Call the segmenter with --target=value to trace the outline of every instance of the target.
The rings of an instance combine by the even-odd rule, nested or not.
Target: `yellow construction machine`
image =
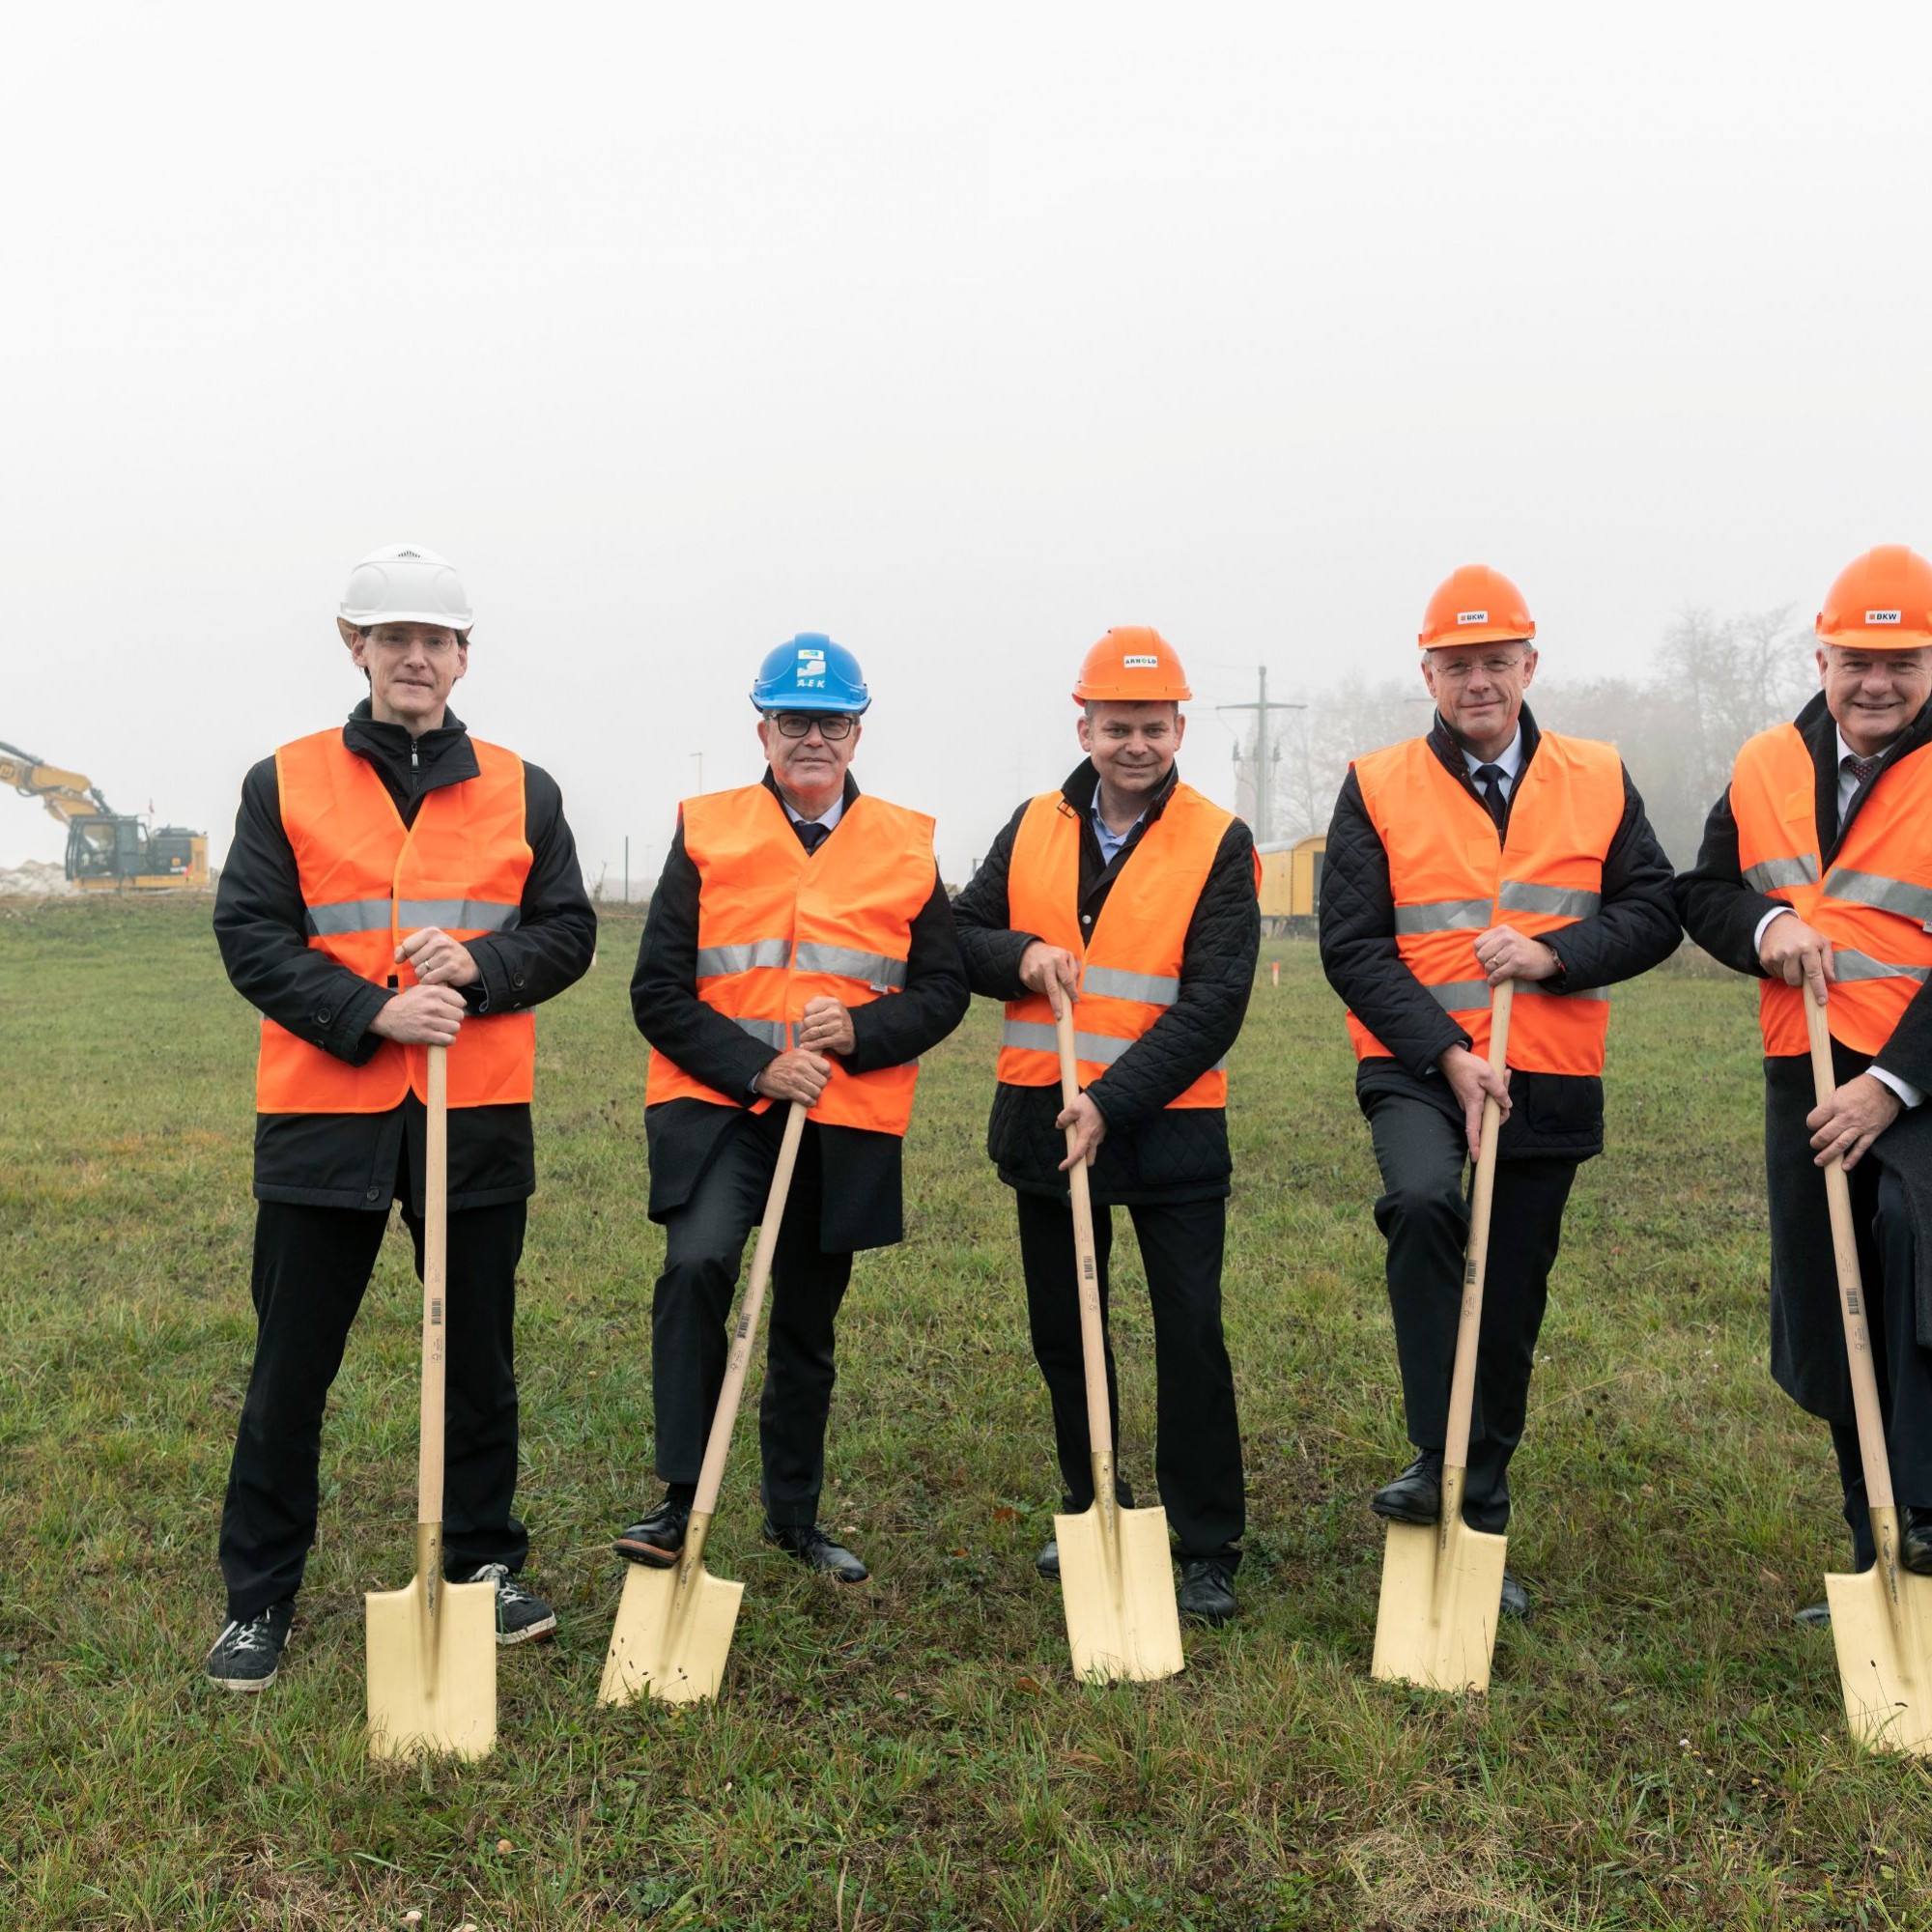
[[[0,783],[10,784],[24,797],[40,799],[49,813],[67,828],[66,876],[88,892],[201,891],[209,887],[207,834],[174,826],[151,829],[137,816],[115,813],[99,788],[86,776],[55,767],[0,740]]]

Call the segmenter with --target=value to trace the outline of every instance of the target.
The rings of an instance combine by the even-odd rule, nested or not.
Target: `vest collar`
[[[1431,751],[1463,787],[1480,800],[1466,763],[1463,748],[1436,712],[1427,738]],[[1520,710],[1520,758],[1515,779],[1510,787],[1510,797],[1513,802],[1529,769],[1542,734],[1526,701]]]

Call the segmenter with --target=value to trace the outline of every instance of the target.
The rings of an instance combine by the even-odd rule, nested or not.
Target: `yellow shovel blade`
[[[1932,1578],[1893,1568],[1899,1594],[1892,1599],[1883,1566],[1858,1575],[1830,1574],[1826,1580],[1843,1694],[1852,1734],[1868,1748],[1932,1756]]]
[[[1097,1500],[1085,1513],[1054,1517],[1064,1603],[1074,1672],[1083,1679],[1150,1681],[1178,1674],[1184,1666],[1167,1523],[1163,1508],[1113,1509],[1111,1528]]]
[[[1490,1677],[1508,1538],[1470,1529],[1456,1509],[1447,1526],[1388,1523],[1372,1669],[1373,1676],[1448,1691],[1486,1691]]]
[[[740,1582],[711,1577],[698,1558],[662,1569],[629,1565],[599,1692],[600,1703],[620,1705],[645,1693],[664,1701],[694,1702],[716,1697],[722,1684],[744,1587]]]
[[[494,1583],[439,1583],[434,1611],[420,1573],[402,1590],[365,1593],[365,1615],[369,1752],[383,1759],[446,1754],[473,1760],[491,1752],[496,1739],[496,1589]]]

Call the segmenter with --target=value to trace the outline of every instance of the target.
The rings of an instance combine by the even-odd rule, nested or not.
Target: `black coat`
[[[1089,1178],[1096,1203],[1178,1203],[1228,1195],[1232,1166],[1224,1108],[1171,1109],[1169,1103],[1228,1054],[1238,1036],[1251,993],[1260,936],[1252,835],[1236,819],[1222,838],[1185,934],[1178,998],[1143,1036],[1086,1089],[1108,1124]],[[1020,955],[1038,935],[1011,929],[1008,884],[1013,844],[1028,806],[1020,806],[953,907],[973,991],[1007,1002],[1025,995],[1017,975]],[[1062,1108],[1059,1086],[1033,1086],[996,1085],[986,1145],[1002,1180],[1020,1190],[1066,1199],[1065,1132],[1053,1124]],[[1090,816],[1099,778],[1091,761],[1083,761],[1061,788],[1080,823],[1079,912],[1090,933],[1112,890],[1134,891],[1134,862],[1145,829],[1160,816],[1179,776],[1172,770],[1111,865],[1104,865]]]
[[[634,1018],[648,1042],[687,1073],[724,1094],[741,1097],[736,1107],[683,1096],[645,1108],[650,1173],[648,1214],[659,1222],[688,1202],[728,1134],[750,1114],[752,1082],[778,1055],[696,996],[696,986],[700,874],[685,850],[681,819],[650,905],[631,988]],[[933,894],[912,923],[904,989],[850,1008],[856,1047],[840,1061],[853,1073],[868,1072],[912,1062],[952,1033],[971,1002],[951,908],[935,868]],[[822,1149],[821,1249],[831,1254],[890,1245],[902,1238],[901,1139],[891,1133],[809,1122]],[[848,772],[843,794],[848,808],[860,791]],[[846,835],[842,817],[830,838]],[[763,782],[777,790],[768,769]]]
[[[297,861],[282,824],[275,760],[257,763],[244,778],[234,840],[220,875],[213,919],[230,982],[260,1011],[299,1037],[354,1066],[366,1064],[384,1043],[368,1023],[393,994],[309,947]],[[532,1008],[565,990],[587,971],[595,947],[596,916],[586,895],[557,785],[546,772],[525,764],[525,836],[532,853],[516,928],[466,941],[483,978],[461,994],[473,1012],[504,1012]],[[417,1208],[422,1203],[424,1108],[412,1095],[385,1114],[257,1114],[254,1194],[260,1200],[386,1212],[406,1148]],[[456,1210],[527,1197],[536,1186],[529,1107],[514,1104],[451,1109],[448,1118],[449,1208]],[[344,724],[344,744],[376,770],[408,824],[429,792],[474,778],[480,769],[467,729],[455,716],[412,743],[404,727],[373,722],[366,698]]]
[[[1772,1367],[1777,1384],[1812,1413],[1849,1425],[1853,1414],[1823,1177],[1814,1161],[1804,1119],[1816,1102],[1808,1055],[1766,1057],[1766,1157],[1772,1249],[1771,1297]],[[1696,865],[1676,880],[1676,896],[1686,929],[1698,945],[1732,970],[1763,979],[1755,936],[1760,923],[1780,901],[1760,894],[1744,882],[1728,786],[1710,810]],[[1932,1347],[1932,1100],[1900,1115],[1866,1156],[1893,1170],[1904,1182],[1918,1254],[1918,1326],[1920,1341]],[[1820,693],[1794,721],[1813,762],[1821,867],[1827,873],[1854,820],[1886,779],[1885,767],[1854,800],[1844,826],[1839,826],[1837,728]],[[1834,1075],[1840,1085],[1874,1065],[1932,1095],[1932,981],[1917,992],[1882,1051],[1870,1060],[1833,1041]],[[1932,742],[1932,705],[1926,706],[1891,751],[1891,762]]]
[[[1390,1054],[1369,1057],[1357,1065],[1357,1094],[1364,1104],[1377,1093],[1401,1092],[1425,1099],[1460,1122],[1462,1111],[1436,1065],[1444,1051],[1472,1041],[1404,962],[1398,951],[1388,860],[1351,766],[1340,792],[1327,837],[1319,926],[1321,959],[1332,988]],[[1626,770],[1624,813],[1604,858],[1600,908],[1587,918],[1539,937],[1556,953],[1563,970],[1559,980],[1543,982],[1543,990],[1602,988],[1638,976],[1670,955],[1680,941],[1668,862],[1648,824],[1641,800]],[[1604,1148],[1602,1078],[1511,1069],[1512,1109],[1498,1145],[1498,1158],[1591,1157]],[[1463,751],[1438,715],[1428,736],[1428,746],[1466,795],[1469,829],[1496,835],[1487,806],[1469,777]],[[1511,806],[1536,753],[1541,734],[1527,706],[1521,710],[1522,760]]]

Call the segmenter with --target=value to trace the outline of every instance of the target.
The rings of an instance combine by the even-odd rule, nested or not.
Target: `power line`
[[[1254,756],[1255,826],[1254,833],[1257,845],[1269,842],[1274,765],[1279,759],[1278,745],[1270,755],[1268,741],[1268,720],[1271,713],[1307,708],[1306,704],[1267,699],[1267,670],[1265,665],[1259,667],[1259,690],[1257,701],[1217,705],[1217,711],[1254,711],[1257,715],[1256,741]],[[1238,765],[1240,753],[1236,746],[1235,756]]]

